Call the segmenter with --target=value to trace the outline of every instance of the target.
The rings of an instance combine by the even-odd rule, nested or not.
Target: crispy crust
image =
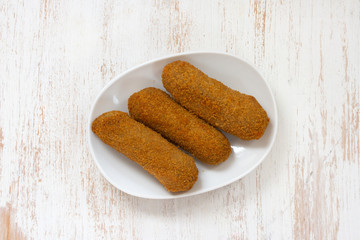
[[[103,114],[94,120],[92,124],[92,131],[106,144],[112,147],[140,165],[148,172],[156,178],[168,191],[173,192],[186,191],[192,188],[198,177],[198,171],[193,158],[184,153],[174,145],[170,143],[159,134],[149,128],[129,117],[129,114],[119,111],[112,111]]]
[[[142,90],[132,95],[128,101],[128,106],[131,117],[160,133],[166,138],[190,153],[198,159],[208,164],[216,165],[226,160],[229,156],[231,152],[231,147],[229,142],[225,136],[219,131],[194,115],[189,112],[173,100],[162,90],[150,87]]]
[[[178,102],[187,109],[212,125],[238,137],[245,140],[259,139],[264,133],[269,122],[269,119],[266,112],[253,96],[247,95],[231,89],[215,79],[211,78],[189,63],[182,61],[175,61],[165,66],[162,75],[162,81],[165,88],[174,98]]]

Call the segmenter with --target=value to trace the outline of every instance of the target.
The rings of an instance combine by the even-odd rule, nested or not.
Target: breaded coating
[[[227,138],[219,131],[185,109],[177,103],[166,93],[162,90],[150,87],[133,94],[128,101],[128,108],[131,117],[158,132],[171,141],[190,153],[195,157],[205,163],[209,164],[216,165],[226,160],[231,152],[231,147]]]
[[[192,157],[186,154],[165,139],[159,134],[149,128],[129,117],[129,114],[119,111],[111,111],[103,114],[94,120],[92,124],[92,131],[105,143],[123,154],[133,161],[137,163],[158,180],[168,191],[173,192],[186,191],[192,188],[198,177],[198,170]]]
[[[214,79],[209,77],[201,71],[189,63],[182,61],[175,61],[165,66],[162,75],[162,81],[165,88],[174,98],[178,102],[187,109],[212,125],[242,139],[246,140],[259,139],[264,133],[269,122],[269,119],[266,112],[253,96],[243,94],[226,86],[220,82]]]

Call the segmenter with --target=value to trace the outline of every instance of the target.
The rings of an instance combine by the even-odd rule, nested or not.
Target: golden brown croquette
[[[173,192],[186,191],[192,188],[198,177],[198,170],[192,157],[186,154],[165,139],[159,134],[149,128],[129,117],[129,114],[119,111],[111,111],[103,114],[94,120],[92,124],[92,131],[105,143],[123,154],[133,161],[137,163],[158,180],[168,191]]]
[[[245,140],[259,139],[264,133],[269,122],[269,119],[266,112],[253,96],[243,94],[226,86],[220,82],[214,79],[209,77],[201,71],[189,63],[182,61],[175,61],[165,66],[162,75],[162,81],[165,88],[174,98],[178,102],[187,109],[212,125],[238,137]]]
[[[185,109],[177,103],[166,93],[162,90],[150,87],[133,94],[128,101],[128,108],[131,117],[158,132],[168,140],[178,145],[182,148],[190,153],[195,157],[205,163],[215,165],[220,163],[226,160],[231,152],[231,147],[229,142],[225,136],[219,131]]]

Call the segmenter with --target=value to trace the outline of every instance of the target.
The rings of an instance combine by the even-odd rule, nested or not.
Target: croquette
[[[92,131],[105,143],[123,154],[133,161],[137,163],[158,180],[168,191],[173,192],[186,191],[192,188],[198,177],[198,170],[195,164],[194,158],[184,153],[174,145],[170,143],[159,134],[149,128],[129,117],[129,114],[119,111],[111,111],[103,114],[94,120],[92,124]]]
[[[244,140],[258,139],[263,136],[269,122],[269,118],[266,112],[254,97],[249,95],[243,94],[226,86],[220,82],[214,79],[209,77],[204,73],[189,63],[182,61],[176,61],[166,65],[163,70],[162,77],[162,81],[165,88],[174,98],[178,102],[187,109],[212,125]]]
[[[168,94],[161,90],[156,88],[150,87],[133,94],[128,101],[129,116],[158,132],[167,139],[185,150],[201,161],[208,164],[216,165],[226,160],[231,152],[231,147],[229,141],[222,133],[182,107],[172,99]]]

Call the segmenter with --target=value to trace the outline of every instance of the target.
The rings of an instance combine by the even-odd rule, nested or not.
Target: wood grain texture
[[[175,1],[115,0],[49,1],[0,0],[0,239],[357,239],[360,235],[360,132],[359,126],[360,110],[360,2],[355,0],[285,1],[234,1]],[[130,196],[116,189],[104,179],[91,158],[86,139],[86,127],[92,101],[111,78],[133,66],[158,57],[178,52],[199,50],[225,51],[255,64],[265,77],[275,95],[279,111],[279,128],[277,140],[271,153],[257,169],[239,181],[215,191],[183,199],[160,201],[142,199]]]

